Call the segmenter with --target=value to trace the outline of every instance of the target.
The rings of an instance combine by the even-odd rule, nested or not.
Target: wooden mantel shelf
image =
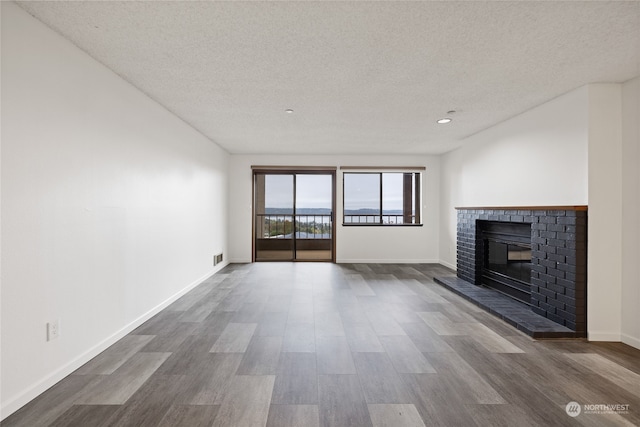
[[[508,206],[506,207],[502,206],[468,207],[455,207],[456,210],[532,210],[536,211],[545,210],[557,210],[580,211],[588,211],[588,205],[577,205],[575,206]]]

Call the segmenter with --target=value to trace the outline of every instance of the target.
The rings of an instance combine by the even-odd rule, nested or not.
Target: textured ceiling
[[[464,145],[464,138],[582,85],[597,82],[623,82],[640,74],[640,2],[555,2],[551,1],[441,2],[99,2],[45,2],[20,2],[20,6],[100,61],[231,153],[381,153],[442,153]],[[449,110],[457,110],[450,125],[435,124]]]

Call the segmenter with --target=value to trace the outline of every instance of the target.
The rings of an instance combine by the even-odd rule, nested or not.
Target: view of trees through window
[[[375,173],[367,172],[348,173],[344,172],[344,224],[392,225],[405,224],[420,224],[419,200],[420,190],[420,172],[379,172]]]

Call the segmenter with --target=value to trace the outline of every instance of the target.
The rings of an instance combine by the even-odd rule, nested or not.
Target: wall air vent
[[[223,261],[223,253],[218,254],[214,255],[213,260],[213,265],[215,266]]]

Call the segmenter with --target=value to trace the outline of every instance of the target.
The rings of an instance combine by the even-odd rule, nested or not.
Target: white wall
[[[588,200],[587,172],[588,124],[588,90],[584,86],[466,139],[462,148],[442,156],[441,169],[440,255],[442,263],[455,268],[456,260],[456,207],[489,206],[523,206],[586,205]]]
[[[640,174],[637,166],[640,159],[639,128],[640,78],[624,84],[593,84],[578,89],[466,139],[464,147],[441,157],[441,201],[440,256],[444,264],[455,266],[456,206],[493,206],[588,205],[588,252],[587,317],[588,339],[596,341],[622,341],[640,348],[640,290],[637,243],[640,236]],[[525,174],[512,179],[519,171]]]
[[[439,184],[439,161],[437,157],[428,156],[300,156],[232,155],[229,168],[230,191],[229,214],[229,241],[230,261],[235,262],[251,262],[252,234],[252,165],[295,166],[426,166],[422,179],[422,215],[424,226],[420,227],[343,227],[340,219],[342,215],[342,175],[340,170],[337,171],[336,196],[337,205],[336,262],[406,262],[438,262]]]
[[[587,319],[588,339],[598,341],[621,341],[621,335],[622,209],[622,187],[621,84],[597,84],[588,86],[589,94],[589,180],[588,245],[587,288]]]
[[[1,214],[2,224],[1,389],[3,418],[91,358],[189,288],[214,272],[211,255],[227,249],[227,153],[12,3],[2,2],[2,163]],[[46,342],[45,323],[59,318],[62,332],[58,340]]]
[[[638,244],[640,240],[640,107],[640,76],[622,85],[622,216],[622,222],[624,229],[622,236],[622,286],[621,290],[622,308],[622,341],[640,349],[640,262],[640,248]]]

